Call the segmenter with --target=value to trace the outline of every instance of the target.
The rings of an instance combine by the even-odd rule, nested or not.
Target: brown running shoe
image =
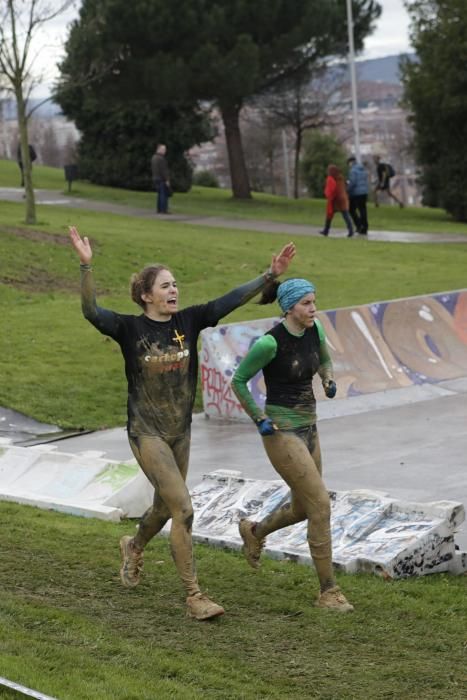
[[[120,541],[120,548],[122,559],[122,565],[120,571],[120,576],[122,583],[125,587],[131,588],[137,586],[140,580],[141,572],[143,568],[143,558],[144,554],[143,550],[136,550],[133,546],[133,538],[129,536],[123,536]]]
[[[260,556],[265,542],[265,538],[259,539],[254,535],[252,529],[256,523],[246,518],[239,521],[239,532],[244,544],[242,550],[246,559],[250,566],[256,569],[260,568]]]
[[[187,616],[202,621],[217,617],[224,614],[224,609],[219,605],[209,599],[207,595],[200,592],[186,598],[187,609]]]
[[[315,606],[328,609],[335,610],[339,612],[351,612],[355,609],[347,600],[339,586],[334,586],[320,594],[319,599],[315,602]]]

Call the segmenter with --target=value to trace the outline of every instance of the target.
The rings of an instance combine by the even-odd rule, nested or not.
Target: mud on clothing
[[[316,403],[312,383],[313,376],[318,372],[323,382],[332,379],[333,373],[331,360],[326,345],[324,330],[319,321],[315,320],[314,324],[300,335],[293,335],[282,322],[278,324],[255,343],[236,371],[232,382],[232,386],[244,409],[254,421],[264,417],[264,413],[255,402],[246,384],[258,371],[262,370],[266,386],[266,401],[265,412],[277,425],[280,429],[294,429],[314,424],[316,420]]]
[[[128,384],[128,432],[131,437],[154,435],[169,439],[183,434],[190,425],[197,383],[198,365],[197,342],[201,329],[217,325],[219,320],[260,292],[267,282],[267,275],[263,275],[217,299],[201,305],[192,306],[173,314],[170,320],[162,322],[152,320],[143,314],[138,316],[122,314],[96,306],[93,276],[91,270],[82,268],[82,306],[84,315],[102,334],[112,337],[120,346],[125,364],[125,371]]]

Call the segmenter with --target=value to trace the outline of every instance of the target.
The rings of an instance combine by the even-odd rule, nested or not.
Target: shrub
[[[217,177],[211,172],[207,170],[201,170],[194,173],[192,180],[194,185],[213,188],[219,188],[219,183]]]

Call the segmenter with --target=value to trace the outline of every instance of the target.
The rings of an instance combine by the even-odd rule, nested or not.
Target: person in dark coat
[[[151,160],[151,168],[154,187],[157,194],[157,213],[162,214],[168,214],[168,202],[170,194],[170,181],[168,164],[166,158],[167,147],[163,144],[159,144]]]
[[[349,168],[348,179],[347,183],[349,200],[349,212],[356,229],[359,234],[366,235],[368,231],[367,202],[369,188],[368,173],[364,166],[360,163],[358,163],[355,157],[351,156],[347,161]]]
[[[18,165],[20,169],[21,175],[21,182],[20,186],[24,188],[24,172],[22,155],[21,148],[21,144],[18,144],[17,155],[17,159]],[[33,146],[29,143],[29,156],[31,164],[37,159],[37,155],[35,150]]]
[[[388,196],[398,203],[400,208],[403,208],[404,204],[392,191],[390,185],[390,180],[395,174],[393,167],[388,163],[382,161],[379,155],[375,155],[374,158],[377,174],[377,183],[374,191],[375,205],[377,207],[379,206],[378,195],[379,192],[386,192]]]

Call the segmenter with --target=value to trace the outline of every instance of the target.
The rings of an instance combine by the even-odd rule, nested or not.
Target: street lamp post
[[[354,39],[352,5],[350,0],[346,0],[349,49],[349,64],[351,83],[352,108],[353,118],[354,143],[355,155],[357,162],[361,162],[360,140],[359,133],[358,111],[357,90],[355,63]]]

